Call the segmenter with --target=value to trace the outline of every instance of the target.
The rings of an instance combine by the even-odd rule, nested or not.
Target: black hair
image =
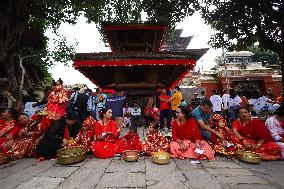
[[[178,86],[173,87],[179,91],[180,89],[180,87]]]
[[[215,89],[211,91],[213,94],[217,94],[217,89],[216,91]]]
[[[14,120],[18,120],[19,115],[18,111],[14,108],[10,108],[9,107],[8,112]]]
[[[187,119],[191,118],[191,116],[190,112],[187,108],[183,106],[180,106],[178,107],[185,116],[186,120]]]
[[[133,130],[136,134],[137,132],[137,127],[135,125],[131,125],[129,128],[129,130]]]
[[[230,89],[229,92],[230,98],[232,98],[232,99],[236,97],[237,95],[236,91],[234,89]]]
[[[66,113],[66,119],[71,120],[77,120],[78,118],[78,113],[75,111],[70,111]]]
[[[206,92],[207,91],[201,91],[201,95],[203,95],[204,96]]]
[[[278,107],[274,113],[275,115],[279,116],[283,116],[284,114],[284,107],[282,104],[279,108]]]
[[[99,113],[100,120],[101,119],[103,119],[104,115],[110,108],[105,107],[107,108],[102,108]]]
[[[204,99],[201,103],[200,105],[203,106],[208,105],[209,107],[213,107],[213,106],[212,102],[208,99]]]
[[[248,111],[249,113],[249,110],[245,107],[240,107],[237,111],[238,115],[241,109],[242,110],[243,109]]]
[[[20,113],[18,116],[17,122],[18,121],[19,121],[20,116],[23,115],[28,117],[29,116],[25,113]]]

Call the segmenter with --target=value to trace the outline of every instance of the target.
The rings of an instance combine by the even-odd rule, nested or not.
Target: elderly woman
[[[279,159],[280,157],[280,151],[279,147],[273,140],[268,129],[266,128],[265,123],[258,119],[252,119],[247,109],[242,107],[238,111],[238,113],[239,119],[234,121],[232,125],[232,129],[234,133],[238,140],[237,143],[241,145],[246,150],[248,150],[256,153],[259,154],[262,159],[267,160],[272,160]]]
[[[19,133],[19,137],[14,143],[10,151],[10,155],[12,159],[19,159],[24,157],[25,156],[32,156],[33,152],[37,145],[41,137],[43,132],[41,129],[40,124],[40,119],[30,120],[27,114],[22,113],[19,117],[18,120],[19,126],[20,124],[22,129],[21,129]]]
[[[210,146],[206,141],[202,140],[202,137],[197,125],[196,121],[192,118],[190,117],[190,113],[187,108],[183,107],[184,106],[179,106],[176,111],[176,119],[172,121],[172,134],[173,140],[170,144],[170,151],[172,155],[172,157],[176,157],[182,159],[186,158],[203,159],[207,159],[211,160],[214,159],[214,150],[212,150]]]
[[[18,118],[18,113],[15,109],[11,108],[9,109],[8,109],[2,114],[2,118],[0,120],[0,152],[3,152],[1,153],[6,154],[12,146],[14,143],[14,141],[18,135],[20,131],[21,127],[16,121]]]
[[[272,117],[266,120],[265,124],[266,126],[269,130],[272,136],[272,137],[276,143],[279,147],[281,151],[281,157],[284,161],[284,107],[282,106],[280,106],[275,112],[275,116]]]
[[[112,110],[108,108],[102,108],[99,114],[100,116],[100,120],[94,123],[94,132],[96,136],[96,142],[95,140],[92,146],[93,151],[93,155],[98,158],[109,158],[114,156],[117,151],[116,141],[118,140],[121,130],[120,128],[117,128],[116,122],[112,120]]]

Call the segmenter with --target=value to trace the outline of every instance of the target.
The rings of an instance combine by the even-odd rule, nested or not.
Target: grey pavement
[[[89,156],[84,161],[77,164],[69,165],[63,165],[57,164],[56,160],[48,160],[40,162],[32,158],[28,158],[10,162],[0,166],[0,189],[13,188],[23,189],[44,188],[48,189],[57,188],[67,189],[78,188],[129,188],[141,188],[158,189],[165,188],[184,189],[182,188],[196,189],[200,188],[205,189],[277,189],[284,188],[284,161],[262,161],[260,165],[249,164],[217,156],[214,161],[200,161],[200,164],[195,164],[195,162],[189,159],[184,160],[176,159],[171,159],[170,164],[164,165],[156,165],[147,157],[141,157],[138,162],[124,162],[120,156],[108,159],[99,159]]]

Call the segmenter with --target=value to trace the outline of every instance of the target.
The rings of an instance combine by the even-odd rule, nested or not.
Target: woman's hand
[[[68,140],[67,139],[63,139],[63,146],[66,146],[68,144]]]
[[[195,143],[196,148],[201,149],[203,149],[202,145],[200,140],[196,140]]]
[[[187,146],[182,142],[180,145],[180,147],[179,147],[181,151],[183,151],[187,150]]]

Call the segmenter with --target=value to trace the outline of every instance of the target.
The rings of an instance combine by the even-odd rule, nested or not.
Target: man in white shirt
[[[212,94],[213,94],[210,98],[211,103],[213,104],[213,109],[212,107],[213,112],[218,113],[216,114],[220,114],[221,112],[222,102],[222,98],[218,95],[216,90],[212,90]]]
[[[222,106],[223,110],[228,110],[228,104],[230,96],[229,94],[229,90],[226,89],[223,91],[224,93],[222,97]]]

